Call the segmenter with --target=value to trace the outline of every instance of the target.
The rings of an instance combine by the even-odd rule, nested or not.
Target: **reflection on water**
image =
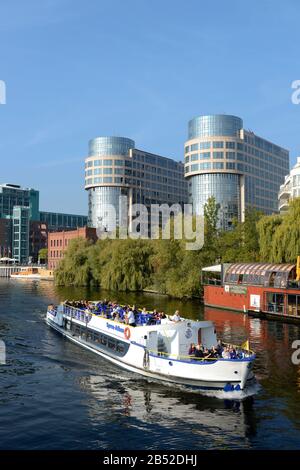
[[[89,402],[89,413],[92,421],[96,424],[103,409],[109,410],[109,420],[117,420],[122,418],[130,418],[130,422],[138,423],[143,429],[148,425],[156,425],[162,434],[172,430],[176,432],[172,439],[173,445],[177,442],[176,433],[189,432],[198,443],[208,448],[214,448],[220,445],[224,447],[250,447],[248,438],[256,435],[256,427],[252,397],[243,401],[208,399],[203,399],[194,393],[183,393],[174,389],[155,383],[151,383],[136,379],[121,376],[115,377],[99,375],[98,376],[83,377],[79,385],[91,395]]]
[[[7,348],[7,364],[0,367],[0,448],[52,449],[56,448],[127,449],[278,448],[300,448],[300,367],[291,364],[292,342],[300,337],[300,326],[255,319],[243,314],[213,309],[203,309],[197,301],[180,302],[163,296],[88,291],[84,289],[55,289],[51,282],[20,282],[0,279],[0,337],[5,340]],[[150,308],[156,307],[172,314],[178,307],[183,316],[195,319],[209,319],[215,322],[218,335],[227,342],[239,344],[249,337],[251,346],[258,353],[254,371],[261,385],[257,395],[239,401],[233,400],[225,393],[218,398],[191,393],[155,382],[148,382],[136,375],[121,370],[106,361],[64,339],[46,326],[44,320],[46,306],[52,301],[57,302],[66,298],[73,299],[83,298],[96,299],[101,297],[114,298],[121,302],[133,303]]]

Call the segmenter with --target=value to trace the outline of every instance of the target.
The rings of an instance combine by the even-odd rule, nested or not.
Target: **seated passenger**
[[[195,351],[195,357],[198,358],[203,358],[204,356],[202,348],[200,344],[197,344]]]
[[[176,310],[174,314],[171,318],[172,321],[177,322],[181,321],[181,318],[179,314],[179,310]]]
[[[224,348],[224,349],[222,353],[222,357],[225,359],[230,359],[230,355],[229,348],[228,347]]]
[[[209,352],[208,348],[205,348],[203,353],[203,357],[205,358],[209,358],[210,356],[210,350]]]
[[[191,343],[190,346],[188,353],[188,355],[195,355],[196,347],[194,343]]]
[[[217,349],[213,346],[209,353],[210,354],[206,357],[213,358],[218,358],[219,356]]]
[[[229,351],[230,357],[232,359],[236,359],[237,357],[237,355],[235,350],[232,346]]]
[[[141,312],[142,315],[147,315],[148,313],[145,307],[144,307]]]

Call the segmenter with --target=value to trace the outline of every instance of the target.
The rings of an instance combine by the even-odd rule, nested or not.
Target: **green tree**
[[[271,215],[269,216],[264,216],[258,221],[257,225],[257,229],[259,237],[259,242],[260,260],[267,262],[274,262],[273,249],[273,242],[275,234],[279,227],[282,223],[283,219],[281,215]]]
[[[204,245],[202,249],[202,256],[204,264],[208,264],[217,262],[220,256],[219,249],[219,234],[220,232],[218,228],[219,216],[219,204],[217,204],[214,197],[209,197],[204,207]]]
[[[277,262],[289,262],[294,263],[297,257],[300,253],[300,198],[296,198],[290,202],[287,214],[282,216],[282,223],[278,225],[277,229],[275,230],[272,242],[272,251],[271,253],[272,261]]]
[[[71,240],[64,256],[54,274],[56,285],[64,285],[87,286],[91,283],[91,267],[89,261],[89,250],[91,247],[91,241],[84,240],[83,238]]]
[[[47,248],[43,248],[39,250],[38,256],[39,262],[42,262],[46,263],[48,259],[48,250]]]

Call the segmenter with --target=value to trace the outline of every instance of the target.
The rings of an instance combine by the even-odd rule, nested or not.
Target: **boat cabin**
[[[150,352],[154,352],[163,355],[169,355],[177,357],[188,357],[188,353],[191,343],[198,344],[202,344],[204,348],[208,348],[209,349],[217,345],[217,339],[214,324],[210,321],[195,321],[183,320],[177,323],[167,320],[160,325],[147,327],[146,334],[144,329],[136,328],[134,333],[138,334],[140,329],[141,337],[139,340],[140,342],[144,336],[145,341],[145,345]]]
[[[209,267],[203,269],[204,298],[205,305],[243,311],[252,311],[287,316],[291,316],[300,319],[300,261],[298,260],[297,265],[288,263],[281,264],[273,263],[238,263],[226,264]]]

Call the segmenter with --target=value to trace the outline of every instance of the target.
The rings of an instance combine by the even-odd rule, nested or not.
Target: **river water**
[[[162,296],[147,294],[121,294],[87,291],[83,289],[58,289],[49,281],[16,281],[0,278],[0,336],[6,345],[6,365],[0,365],[0,449],[145,449],[149,450],[216,449],[300,449],[300,366],[291,364],[292,341],[300,338],[300,326],[251,318],[239,313],[218,311],[201,307],[198,301],[181,302]],[[44,318],[47,304],[65,299],[98,299],[105,297],[152,308],[156,307],[170,314],[178,307],[183,316],[195,319],[210,319],[215,322],[219,336],[226,341],[239,344],[249,337],[251,346],[257,353],[255,371],[259,384],[256,394],[243,400],[231,400],[226,393],[220,392],[218,397],[201,395],[156,383],[150,383],[135,375],[122,370],[90,352],[86,351],[64,339],[45,324]]]

